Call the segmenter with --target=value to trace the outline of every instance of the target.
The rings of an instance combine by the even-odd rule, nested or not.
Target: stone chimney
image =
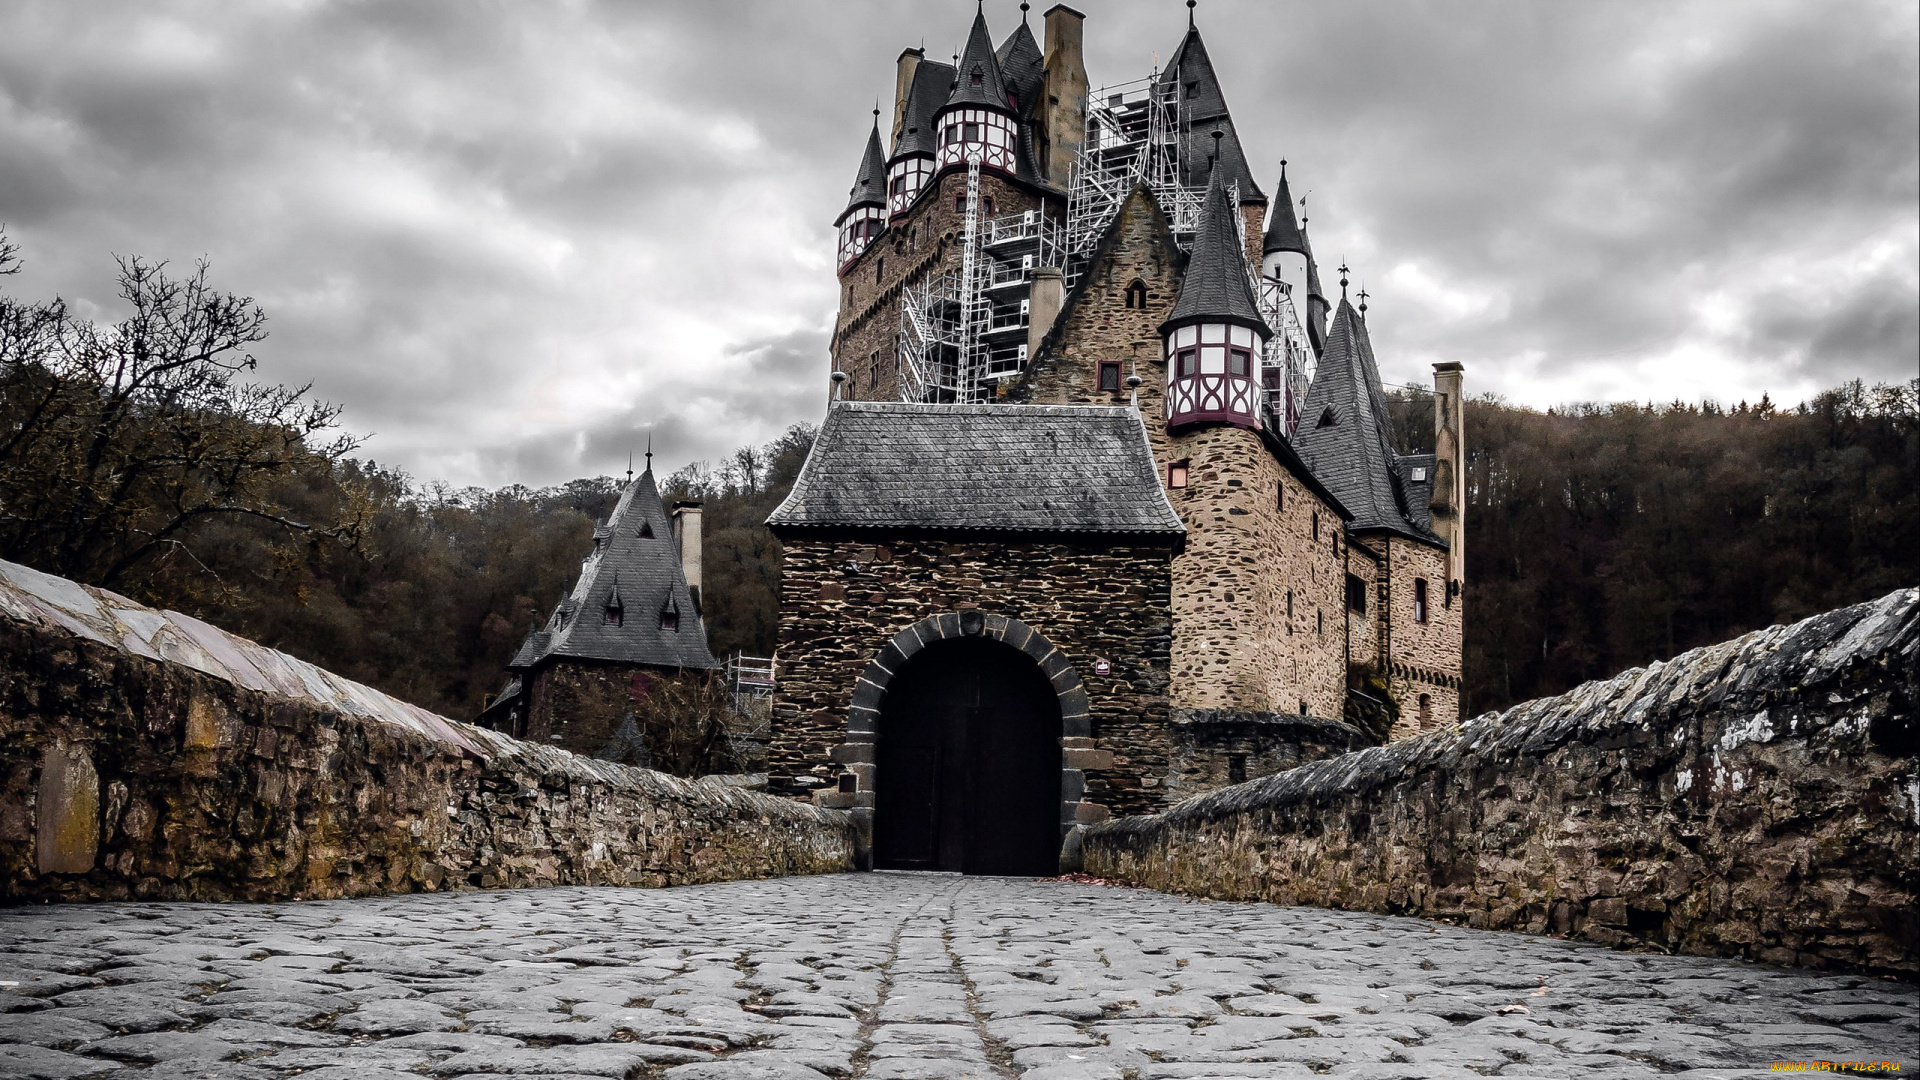
[[[896,97],[891,128],[891,137],[887,150],[890,155],[898,144],[903,128],[905,111],[918,65],[924,57],[924,49],[908,48],[901,53],[897,60],[896,87]]]
[[[1028,308],[1029,326],[1027,356],[1029,363],[1038,356],[1040,344],[1052,327],[1064,303],[1065,288],[1063,273],[1059,267],[1037,267],[1030,291]]]
[[[696,607],[702,606],[702,502],[682,500],[674,503],[672,514],[672,527],[684,575]]]
[[[1434,364],[1435,448],[1436,467],[1430,501],[1433,528],[1436,534],[1449,543],[1446,602],[1450,606],[1464,584],[1464,550],[1465,458],[1462,401],[1463,367],[1455,361]]]
[[[1043,76],[1038,128],[1042,145],[1039,153],[1042,176],[1050,184],[1064,190],[1068,185],[1071,168],[1085,136],[1088,86],[1083,56],[1083,14],[1064,5],[1057,5],[1045,12]]]

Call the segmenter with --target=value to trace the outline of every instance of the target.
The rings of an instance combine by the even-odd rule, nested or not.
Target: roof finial
[[[645,472],[651,473],[651,461],[653,454],[651,447],[652,433],[649,429],[646,446],[645,455]]]
[[[1195,28],[1195,12],[1194,10],[1197,6],[1197,0],[1187,0],[1186,5],[1189,11],[1189,26],[1190,30]]]
[[[1360,302],[1358,306],[1358,310],[1363,316],[1368,309],[1367,300],[1369,293],[1365,290],[1363,282],[1357,294]]]
[[[846,372],[837,368],[830,374],[830,380],[832,384],[831,399],[837,401],[841,399],[843,385],[849,381],[850,375]]]
[[[1349,276],[1350,270],[1343,258],[1341,265],[1338,269],[1340,274],[1340,283],[1342,290],[1342,299],[1346,300],[1347,289],[1349,282]]]
[[[1028,12],[1030,8],[1030,4],[1025,0],[1020,4],[1021,17],[1023,25],[1027,22]]]
[[[1280,163],[1281,171],[1281,178],[1283,181],[1286,179],[1287,159],[1281,159]]]
[[[633,452],[630,447],[629,454],[629,460],[626,472],[626,480],[629,484],[633,481],[634,474],[632,467],[634,456]]]

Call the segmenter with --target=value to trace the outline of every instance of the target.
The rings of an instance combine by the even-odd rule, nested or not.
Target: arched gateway
[[[1085,736],[1088,704],[1077,673],[1045,638],[1017,620],[988,617],[971,611],[926,620],[899,633],[863,673],[861,696],[879,699],[870,732],[849,732],[846,756],[872,759],[873,861],[877,868],[941,870],[983,874],[1048,874],[1057,868],[1062,839],[1072,827],[1085,784],[1081,771],[1067,767],[1062,737]]]

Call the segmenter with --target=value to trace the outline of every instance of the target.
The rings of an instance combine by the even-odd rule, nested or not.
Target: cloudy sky
[[[944,57],[962,42],[972,4],[801,0],[700,2],[7,0],[0,40],[0,218],[28,264],[5,288],[22,299],[60,295],[103,318],[113,317],[112,254],[212,263],[216,285],[258,298],[271,318],[261,372],[343,404],[367,456],[456,484],[547,483],[620,469],[649,429],[668,468],[765,438],[822,412],[834,298],[831,221],[846,198],[876,96],[891,108],[893,58],[907,45]],[[1465,362],[1471,387],[1541,407],[1570,400],[1800,398],[1842,380],[1913,378],[1920,353],[1920,16],[1911,0],[1591,0],[1587,2],[1203,0],[1197,13],[1249,153],[1269,187],[1281,156],[1308,205],[1316,248],[1329,268],[1346,258],[1372,295],[1371,327],[1388,380],[1415,381],[1440,359]],[[1179,0],[1085,0],[1088,70],[1095,85],[1142,77],[1177,44],[1187,15]],[[997,40],[1021,17],[1011,0],[985,5]]]

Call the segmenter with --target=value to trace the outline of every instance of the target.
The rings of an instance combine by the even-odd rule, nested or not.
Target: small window
[[[1316,609],[1316,633],[1324,638],[1324,615],[1322,611]]]
[[[885,261],[883,256],[876,260],[875,275],[875,281],[878,285],[883,279],[885,270]]]
[[[642,539],[652,539],[656,537],[649,521],[643,520],[637,535]]]
[[[1247,755],[1243,753],[1228,754],[1228,783],[1237,784],[1245,782],[1247,778]]]
[[[660,612],[660,626],[663,631],[677,632],[679,628],[679,613],[677,609],[670,607]]]
[[[1416,467],[1412,469],[1411,476],[1412,481],[1417,482],[1427,481],[1428,471],[1426,467]]]
[[[1142,310],[1146,309],[1147,290],[1143,281],[1136,279],[1127,286],[1125,293],[1125,307],[1129,309]]]
[[[623,625],[623,609],[617,605],[606,607],[604,614],[604,620],[608,625],[619,626]]]
[[[1312,514],[1311,529],[1312,540],[1316,542],[1320,539],[1320,520],[1317,510]]]
[[[837,785],[839,793],[851,793],[857,791],[857,777],[851,772],[844,772],[839,775]]]
[[[1357,576],[1352,574],[1346,574],[1346,601],[1348,609],[1354,613],[1364,615],[1366,611],[1366,593],[1365,582]]]
[[[970,72],[969,81],[971,86],[979,86],[983,85],[983,71],[978,65]]]
[[[955,204],[954,208],[956,213],[965,213],[967,206],[967,199],[965,195],[961,195],[955,197]]]
[[[1337,422],[1334,412],[1330,406],[1323,410],[1323,412],[1319,418],[1316,427],[1321,428],[1335,426]]]
[[[1174,489],[1183,489],[1188,486],[1189,470],[1189,464],[1187,460],[1170,463],[1168,471],[1168,487]]]
[[[1286,611],[1287,617],[1291,620],[1294,616],[1294,595],[1293,590],[1289,589],[1286,593]]]
[[[1308,715],[1308,705],[1306,701],[1301,700],[1298,706],[1298,710],[1300,715],[1304,716]]]
[[[1286,494],[1283,482],[1276,486],[1276,509],[1284,511],[1286,504]]]
[[[962,140],[968,142],[975,142],[980,140],[980,123],[969,122],[962,125]]]
[[[1250,354],[1247,350],[1233,349],[1229,351],[1229,373],[1235,376],[1244,377],[1248,375],[1250,368]]]
[[[1422,729],[1426,729],[1431,725],[1432,717],[1432,707],[1431,694],[1419,694],[1418,699],[1418,713],[1419,723]]]
[[[1426,623],[1428,619],[1428,583],[1426,579],[1416,578],[1414,584],[1414,615],[1416,623]]]
[[[989,195],[982,197],[982,202],[984,213],[990,217],[996,214],[996,204],[994,198]]]
[[[1181,378],[1190,378],[1197,374],[1198,368],[1198,349],[1186,349],[1177,354],[1177,375]]]
[[[1121,386],[1120,363],[1116,361],[1102,361],[1099,366],[1098,385],[1101,391],[1118,391]]]

